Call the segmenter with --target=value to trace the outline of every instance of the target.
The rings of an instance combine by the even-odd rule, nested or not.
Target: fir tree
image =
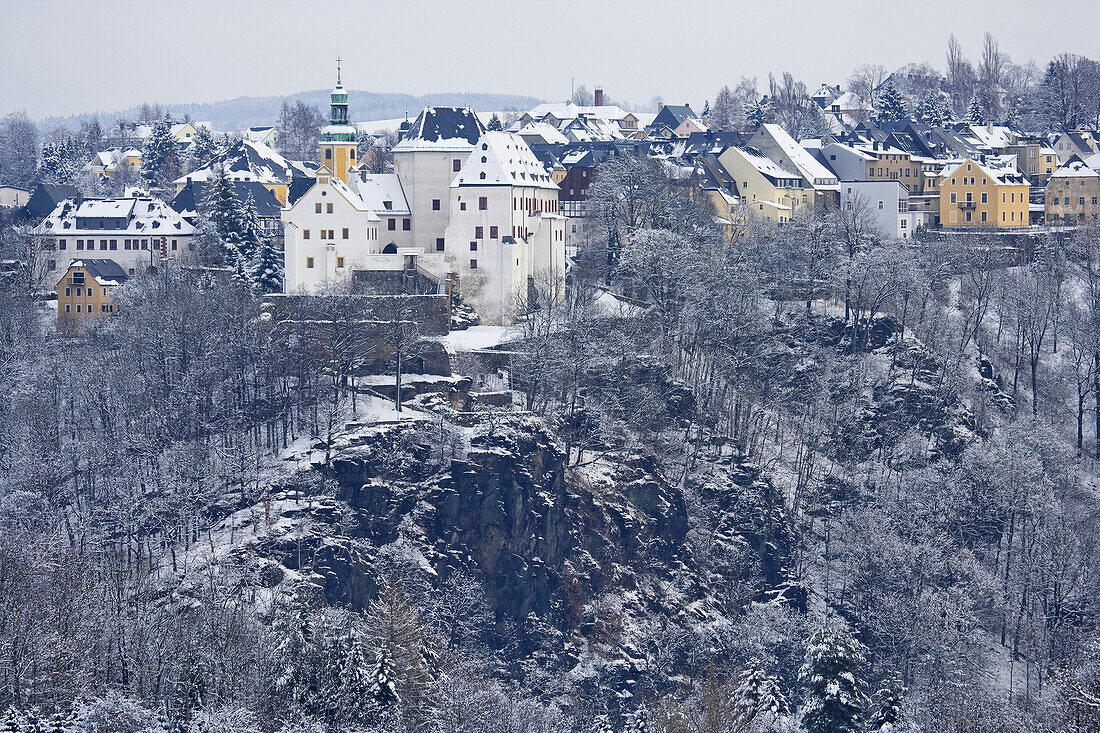
[[[949,120],[950,112],[946,99],[941,93],[933,91],[921,96],[914,111],[917,121],[932,127],[940,127]]]
[[[243,208],[240,212],[240,249],[247,261],[251,261],[255,253],[257,244],[264,239],[263,231],[260,224],[253,195],[250,191]]]
[[[272,632],[275,642],[273,658],[276,690],[288,701],[293,709],[302,710],[309,699],[311,688],[312,631],[308,611],[300,599],[293,599],[277,609],[272,624]]]
[[[845,631],[823,626],[810,636],[806,657],[799,676],[806,689],[806,693],[802,726],[810,733],[858,733],[861,729],[861,720],[866,700],[862,667],[863,661],[863,646]]]
[[[9,707],[0,722],[0,733],[23,733],[23,715],[13,707]]]
[[[255,292],[262,294],[283,292],[284,272],[283,256],[270,239],[263,239],[258,246],[249,271],[249,279]]]
[[[213,135],[207,126],[200,126],[193,137],[191,145],[190,156],[196,168],[206,165],[217,152],[217,147]]]
[[[748,121],[754,129],[765,123],[770,119],[771,114],[770,105],[763,100],[749,109],[746,116]]]
[[[376,662],[370,676],[370,694],[374,701],[382,706],[388,706],[400,700],[397,692],[391,664],[385,650],[380,650],[377,655]]]
[[[222,243],[224,261],[231,266],[238,267],[243,271],[247,268],[247,262],[239,263],[240,245],[243,240],[243,213],[236,197],[232,183],[222,167],[216,166],[213,173],[207,184],[206,196],[202,204],[203,212]]]
[[[732,701],[733,707],[732,716],[739,729],[750,730],[756,722],[774,721],[781,716],[789,714],[789,707],[776,679],[754,665],[742,673]]]
[[[972,98],[966,113],[966,121],[971,124],[978,125],[984,124],[985,113],[976,93]]]
[[[143,146],[141,171],[143,179],[151,185],[164,184],[174,179],[179,174],[179,159],[175,141],[172,137],[169,122],[165,120],[159,120],[152,125],[152,133]]]
[[[710,105],[709,100],[705,100],[704,105],[702,112],[702,116],[705,120],[708,118],[711,112],[711,108]]]
[[[903,121],[909,119],[909,113],[905,101],[892,82],[888,80],[879,91],[877,103],[879,109],[877,118],[879,122],[886,122]]]
[[[487,131],[499,131],[503,130],[502,122],[498,115],[494,113],[486,127]]]
[[[890,675],[883,683],[882,687],[876,692],[875,697],[878,703],[877,708],[869,722],[869,731],[892,731],[900,719],[901,708],[905,691],[899,678],[895,675]]]

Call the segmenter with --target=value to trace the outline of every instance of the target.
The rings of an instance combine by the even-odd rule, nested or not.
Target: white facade
[[[933,212],[910,212],[908,201],[909,196],[907,188],[897,180],[888,181],[841,181],[841,206],[847,209],[859,204],[864,205],[872,217],[881,235],[894,239],[908,239],[912,237],[916,229],[928,225],[927,216]]]
[[[440,240],[444,238],[450,215],[449,186],[473,148],[466,140],[447,140],[442,144],[411,144],[399,143],[393,150],[394,170],[404,187],[412,220],[412,241],[426,250],[437,251]]]
[[[117,263],[130,275],[164,257],[187,256],[196,229],[160,199],[145,197],[110,199],[87,199],[78,205],[72,200],[62,201],[33,232],[46,253],[47,264],[46,283],[55,283],[73,259],[86,258],[108,259]]]
[[[565,269],[566,219],[558,213],[558,189],[525,142],[515,134],[488,131],[481,139],[451,186],[451,220],[445,237],[447,258],[458,277],[460,293],[487,323],[510,323],[518,297],[526,295],[529,283],[542,284],[548,277],[563,282]]]

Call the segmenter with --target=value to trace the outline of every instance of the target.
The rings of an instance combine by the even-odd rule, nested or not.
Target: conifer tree
[[[614,733],[614,728],[607,714],[598,714],[593,722],[591,729],[591,733]]]
[[[209,128],[205,126],[200,126],[193,137],[191,145],[190,156],[193,162],[193,167],[200,167],[206,165],[217,152],[217,146],[213,136]]]
[[[247,262],[251,261],[254,256],[258,244],[264,237],[257,213],[253,195],[250,191],[244,205],[240,210],[240,243],[239,247]]]
[[[276,247],[273,241],[269,239],[263,239],[258,246],[249,271],[249,279],[255,292],[262,294],[283,292],[284,272],[283,255]]]
[[[940,127],[949,120],[950,112],[946,100],[941,93],[933,91],[921,96],[913,113],[917,121],[932,127]]]
[[[150,185],[163,185],[174,179],[179,174],[179,158],[175,142],[172,137],[170,125],[167,120],[159,120],[152,124],[152,133],[143,146],[141,171],[143,179]]]
[[[901,708],[905,691],[900,679],[895,675],[890,675],[884,680],[881,688],[876,692],[877,708],[869,720],[869,731],[892,731],[900,719]]]
[[[860,733],[865,700],[863,670],[863,646],[844,630],[823,626],[814,632],[809,639],[805,661],[798,675],[806,689],[802,726],[810,733]]]
[[[976,93],[972,98],[967,111],[966,117],[966,121],[971,124],[978,125],[984,124],[985,113]]]
[[[741,674],[738,686],[733,695],[732,706],[732,714],[738,729],[751,730],[755,724],[763,722],[774,722],[781,716],[789,714],[789,709],[787,701],[779,687],[777,680],[754,664]]]
[[[887,81],[880,90],[877,101],[879,111],[877,118],[879,122],[903,121],[909,119],[909,113],[904,99],[891,81]]]
[[[771,115],[770,105],[762,100],[747,111],[746,116],[748,121],[753,128],[756,128],[768,121]]]
[[[382,706],[388,706],[400,700],[394,680],[392,666],[385,650],[378,651],[376,662],[370,676],[370,695],[375,702]]]
[[[486,127],[487,131],[499,131],[503,130],[502,122],[498,115],[494,113]]]
[[[311,688],[311,671],[310,666],[313,636],[308,612],[303,602],[296,598],[282,605],[275,613],[272,625],[272,632],[275,642],[273,658],[276,690],[288,701],[293,709],[302,710],[309,699]]]

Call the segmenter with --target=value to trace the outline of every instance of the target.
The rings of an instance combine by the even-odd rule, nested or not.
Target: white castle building
[[[281,212],[285,228],[286,292],[316,292],[351,278],[354,271],[414,272],[436,283],[441,290],[449,278],[457,284],[457,293],[478,311],[484,323],[510,323],[517,297],[526,293],[530,284],[547,276],[563,279],[565,268],[565,219],[558,214],[558,188],[521,137],[506,132],[487,132],[472,110],[452,107],[426,107],[393,149],[394,174],[366,174],[354,165],[354,136],[348,133],[347,94],[339,80],[332,94],[331,124],[323,131],[321,143],[323,165],[312,188]]]

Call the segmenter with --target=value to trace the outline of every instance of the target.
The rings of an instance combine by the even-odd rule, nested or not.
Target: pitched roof
[[[1009,155],[1002,158],[998,156],[987,157],[985,161],[967,157],[962,160],[954,161],[945,166],[939,177],[944,178],[954,173],[963,165],[969,162],[980,170],[991,179],[1003,185],[1028,185],[1027,181],[1017,168],[1015,156]]]
[[[253,198],[257,215],[262,218],[276,218],[280,216],[281,204],[271,191],[258,181],[233,181],[232,185],[235,197],[242,206],[246,203],[250,194]],[[189,181],[170,202],[171,207],[182,215],[189,216],[197,212],[206,196],[205,181]]]
[[[1100,172],[1094,169],[1079,157],[1075,154],[1052,174],[1051,178],[1083,178],[1100,177]],[[1090,160],[1094,158],[1100,158],[1100,156],[1090,156]]]
[[[88,199],[75,206],[68,200],[62,201],[34,230],[36,234],[53,236],[88,231],[103,233],[178,236],[187,236],[195,233],[195,228],[161,200],[150,197],[132,197],[117,199]],[[81,220],[92,219],[122,220],[121,226],[103,229],[98,221],[95,229],[81,229]]]
[[[417,117],[393,150],[398,152],[421,149],[455,150],[468,150],[470,146],[474,145],[485,131],[485,127],[475,113],[469,107],[426,107]]]
[[[796,169],[798,174],[810,183],[821,185],[821,179],[831,179],[835,184],[836,176],[816,159],[779,125],[769,123],[761,126],[786,155],[790,162]]]
[[[542,164],[522,138],[513,133],[499,132],[486,132],[478,142],[452,183],[451,188],[466,185],[505,185],[557,189],[557,184],[553,183]]]
[[[67,271],[77,267],[83,267],[89,272],[99,285],[106,286],[120,285],[129,278],[126,272],[115,260],[105,259],[76,259],[70,261]]]
[[[289,172],[295,177],[312,178],[315,172],[302,163],[288,160],[264,143],[248,140],[239,140],[228,148],[220,152],[205,166],[177,179],[174,183],[183,184],[189,181],[206,181],[213,175],[217,166],[223,166],[231,179],[235,181],[257,181],[270,184],[285,184]]]
[[[351,186],[363,202],[367,209],[379,213],[388,213],[409,215],[411,211],[400,180],[396,174],[371,174],[352,180]]]

